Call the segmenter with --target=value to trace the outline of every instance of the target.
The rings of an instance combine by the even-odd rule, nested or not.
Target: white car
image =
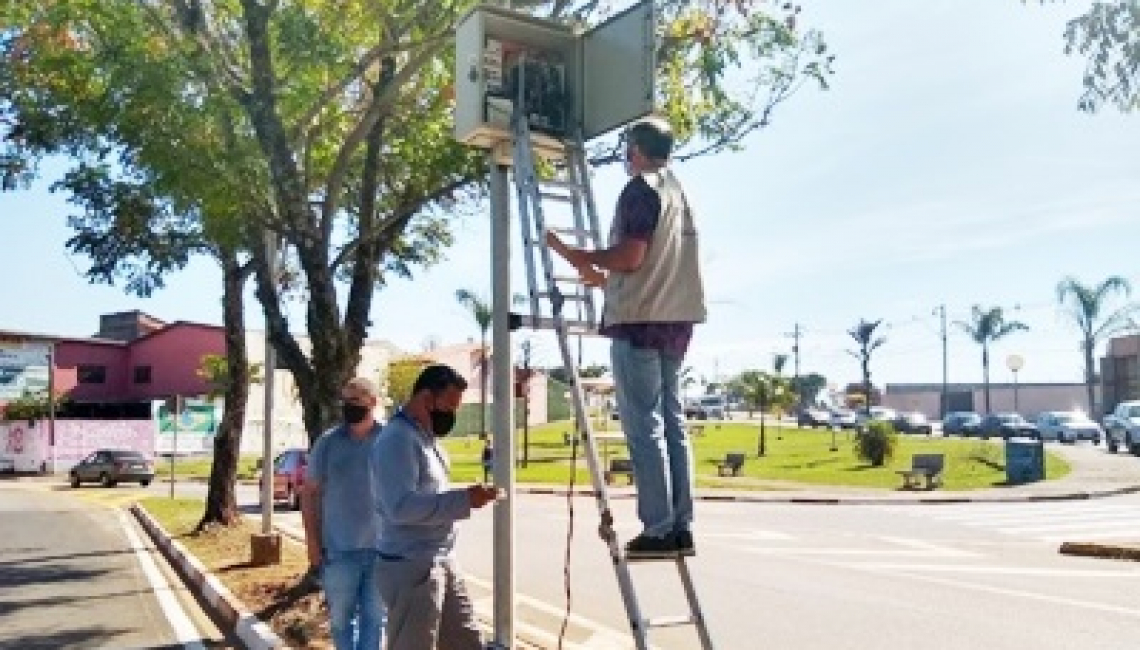
[[[864,426],[870,421],[880,421],[892,423],[897,419],[899,415],[894,409],[878,406],[873,406],[866,410],[859,410],[856,416],[856,422],[857,426]]]
[[[1080,440],[1087,440],[1099,445],[1104,436],[1102,427],[1083,413],[1078,411],[1068,412],[1060,411],[1042,412],[1035,421],[1043,441],[1055,441],[1072,444]]]

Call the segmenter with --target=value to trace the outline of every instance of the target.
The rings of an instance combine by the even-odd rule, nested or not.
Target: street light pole
[[[1008,367],[1013,374],[1014,384],[1014,396],[1013,407],[1015,412],[1019,412],[1019,394],[1018,373],[1024,366],[1024,360],[1022,356],[1016,354],[1008,355],[1006,362]]]

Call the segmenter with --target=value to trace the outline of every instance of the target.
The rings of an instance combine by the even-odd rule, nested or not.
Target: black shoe
[[[681,530],[674,533],[675,544],[680,554],[684,556],[695,556],[695,550],[692,532],[688,530]]]
[[[655,537],[642,534],[629,541],[625,548],[627,557],[632,559],[647,558],[666,558],[676,556],[679,551],[674,535],[670,534],[664,537]]]

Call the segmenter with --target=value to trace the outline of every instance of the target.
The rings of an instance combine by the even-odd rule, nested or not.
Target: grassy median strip
[[[900,435],[894,457],[881,467],[872,467],[855,456],[852,431],[837,432],[834,436],[837,451],[831,451],[833,436],[830,431],[768,425],[765,429],[765,456],[758,456],[760,429],[757,422],[706,421],[692,437],[698,485],[756,490],[795,489],[796,484],[898,489],[901,482],[896,470],[909,468],[913,453],[941,453],[945,455],[944,490],[966,490],[1003,486],[1006,480],[1004,453],[1001,441]],[[531,427],[528,465],[517,469],[518,482],[566,484],[571,476],[571,444],[567,444],[572,428],[567,421]],[[450,439],[445,442],[452,461],[452,477],[458,481],[473,481],[483,477],[480,462],[481,442],[471,437]],[[617,423],[601,421],[600,433],[614,434],[614,438],[595,442],[603,465],[613,458],[629,458]],[[718,477],[718,466],[729,452],[746,453],[746,460],[738,477]],[[1046,479],[1056,479],[1068,474],[1072,469],[1059,455],[1046,451]],[[583,485],[589,482],[581,444],[578,449],[576,484]],[[523,457],[521,434],[516,436],[519,460]]]
[[[707,421],[696,424],[692,438],[699,487],[724,487],[748,490],[784,490],[823,485],[897,490],[901,483],[896,470],[909,468],[912,454],[944,454],[943,490],[968,490],[1006,485],[1003,442],[900,434],[893,458],[880,467],[872,467],[857,458],[854,452],[854,433],[769,425],[764,430],[765,455],[759,457],[760,431],[757,421]],[[572,425],[565,421],[530,427],[525,455],[521,430],[516,435],[517,482],[567,485],[573,472],[577,486],[589,485],[590,481],[581,443],[573,457]],[[451,477],[458,483],[482,481],[481,452],[484,444],[473,435],[444,440],[452,462]],[[599,459],[604,470],[612,459],[629,457],[618,422],[600,418],[594,422]],[[175,467],[179,475],[204,478],[209,474],[210,458],[178,460]],[[744,453],[747,457],[738,477],[720,477],[718,467],[728,453]],[[1046,451],[1046,479],[1062,478],[1072,470],[1060,455]],[[240,479],[257,479],[256,456],[242,456],[239,474]],[[159,475],[164,477],[166,468],[159,463]]]
[[[150,497],[139,502],[163,527],[173,539],[177,540],[229,589],[247,610],[268,624],[292,648],[331,649],[327,615],[322,594],[302,581],[308,563],[302,547],[283,538],[281,565],[254,567],[249,564],[251,535],[260,530],[258,525],[245,521],[233,527],[213,527],[197,534],[193,532],[204,510],[202,499]]]

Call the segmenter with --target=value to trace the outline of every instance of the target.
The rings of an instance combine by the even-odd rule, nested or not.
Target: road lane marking
[[[159,570],[151,556],[152,549],[143,543],[124,511],[120,510],[117,513],[131,548],[134,552],[141,568],[151,585],[156,598],[174,633],[176,641],[182,645],[185,650],[206,650],[201,636],[179,603],[175,594]]]
[[[880,573],[913,580],[971,591],[978,591],[1006,597],[1020,598],[1038,601],[1061,606],[1071,607],[1122,615],[1140,619],[1140,608],[1133,608],[1117,605],[1093,602],[1021,590],[968,582],[962,580],[910,573],[906,570],[887,570],[861,567],[857,565],[846,566],[841,563],[829,563],[833,566],[871,573]]]
[[[1010,575],[1040,577],[1075,578],[1107,578],[1135,580],[1140,578],[1140,570],[1107,569],[1103,570],[1059,569],[1043,567],[1020,567],[973,565],[921,564],[881,562],[848,562],[846,563],[837,563],[848,569],[883,571],[891,572],[898,571],[947,572],[982,575]]]
[[[587,635],[585,643],[574,643],[564,639],[562,647],[575,650],[628,650],[635,647],[630,634],[619,631],[571,612],[568,618],[569,625],[584,631]],[[565,616],[565,609],[519,593],[515,598],[518,605],[531,608],[549,616],[560,622]],[[532,635],[553,647],[557,646],[557,633],[521,621],[521,616],[515,615],[516,628],[525,629]],[[493,590],[493,583],[467,574],[465,580],[478,588],[488,592]],[[491,612],[485,613],[489,618]],[[651,649],[657,648],[651,645]]]

